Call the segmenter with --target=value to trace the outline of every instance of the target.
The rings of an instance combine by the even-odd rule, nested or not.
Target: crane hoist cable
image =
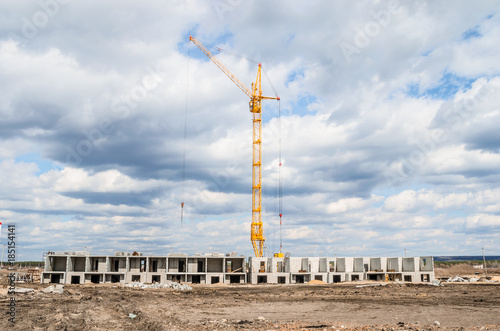
[[[188,100],[189,78],[189,68],[190,54],[190,50],[191,42],[188,43],[187,60],[186,82],[185,103],[184,126],[184,139],[183,154],[182,163],[181,186],[181,201],[182,199],[181,206],[180,214],[181,228],[183,224],[185,189],[186,155],[187,135],[188,109]]]
[[[275,254],[275,257],[283,257],[284,255],[282,249],[283,248],[282,241],[283,212],[282,203],[282,155],[281,132],[281,109],[280,100],[278,97],[278,148],[279,152],[278,163],[279,161],[278,168],[278,214],[280,222],[279,232],[280,242],[280,246],[279,253]],[[276,90],[266,71],[263,71],[266,78],[269,84],[274,91],[275,95],[278,95]]]
[[[256,257],[264,257],[265,239],[263,232],[262,211],[262,115],[262,108],[261,106],[262,100],[280,100],[279,96],[273,97],[262,96],[261,75],[262,70],[260,62],[258,65],[256,81],[251,84],[251,88],[249,88],[208,50],[205,44],[190,35],[190,40],[227,76],[250,98],[249,106],[253,117],[253,140],[252,167],[252,212],[251,235],[251,240],[254,251]]]

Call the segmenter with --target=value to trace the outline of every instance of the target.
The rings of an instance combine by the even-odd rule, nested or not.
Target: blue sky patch
[[[284,109],[281,103],[281,116],[288,116],[292,114],[295,115],[304,116],[311,115],[317,112],[308,110],[308,106],[319,101],[316,96],[310,95],[306,95],[301,97],[296,101],[291,104],[291,109]],[[268,123],[271,119],[279,117],[279,106],[276,100],[264,100],[262,107],[262,115],[263,123]]]
[[[317,102],[317,97],[313,95],[306,95],[304,96],[300,96],[295,105],[293,113],[301,115],[301,116],[306,115],[310,115],[312,112],[307,109],[309,105],[310,105]]]
[[[465,40],[473,38],[478,38],[482,36],[479,31],[479,26],[476,26],[466,31],[462,34],[462,39]]]
[[[421,96],[419,91],[420,89],[419,84],[414,83],[407,86],[406,94],[412,97],[419,97]]]
[[[303,69],[297,69],[299,70],[292,71],[288,76],[285,82],[285,87],[289,87],[289,83],[304,77],[304,73]]]
[[[43,159],[41,158],[40,154],[36,153],[29,153],[18,156],[15,160],[16,163],[24,162],[25,163],[35,163],[37,164],[39,171],[35,174],[38,176],[51,170],[61,170],[62,168],[55,163],[49,160]]]
[[[433,99],[448,100],[454,97],[454,96],[458,91],[470,89],[472,84],[476,80],[472,78],[462,77],[458,76],[452,73],[445,73],[441,78],[439,82],[435,87],[422,91],[419,84],[414,83],[407,86],[406,93],[408,95],[415,98],[420,98],[425,97]]]
[[[427,51],[422,54],[423,57],[427,57],[432,53],[433,49],[431,49]]]

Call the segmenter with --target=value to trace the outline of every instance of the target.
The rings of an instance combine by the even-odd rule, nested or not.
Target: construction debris
[[[30,288],[16,288],[12,291],[15,293],[27,293],[34,292],[34,289]]]
[[[164,284],[156,283],[150,284],[146,284],[139,282],[132,282],[124,285],[127,287],[140,288],[144,289],[148,288],[157,289],[166,288],[183,291],[184,290],[192,290],[192,287],[188,285],[184,284],[180,284],[176,282],[172,282]]]
[[[384,286],[389,285],[386,283],[387,284],[383,284],[377,283],[379,284],[375,284],[361,285],[357,285],[356,288],[369,287]]]
[[[31,273],[20,272],[16,272],[15,274],[14,272],[15,281],[18,283],[32,283],[33,281],[33,274]]]
[[[464,278],[457,276],[453,277],[451,277],[445,281],[448,282],[472,282],[470,283],[479,282],[497,282],[494,280],[490,280],[484,277],[478,278]]]
[[[35,283],[39,283],[41,280],[41,270],[39,269],[28,269],[28,273],[32,275],[31,277],[31,281]]]
[[[47,293],[52,293],[61,294],[63,293],[64,285],[52,285],[42,290],[42,292]]]

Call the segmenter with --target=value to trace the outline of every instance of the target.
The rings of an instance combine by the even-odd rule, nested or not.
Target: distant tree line
[[[14,263],[14,268],[33,268],[37,267],[42,268],[44,267],[44,262],[42,261],[22,261]],[[10,267],[10,264],[5,261],[3,263],[4,268]]]
[[[483,265],[485,261],[481,260],[472,260],[468,261],[434,261],[434,264],[435,268],[447,268],[456,265],[471,265],[469,266],[478,265]],[[500,260],[487,260],[486,263],[486,268],[500,268]]]

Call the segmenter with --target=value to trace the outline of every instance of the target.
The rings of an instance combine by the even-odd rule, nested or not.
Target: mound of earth
[[[321,280],[312,280],[307,283],[308,284],[318,285],[323,284],[327,284],[327,283]]]

